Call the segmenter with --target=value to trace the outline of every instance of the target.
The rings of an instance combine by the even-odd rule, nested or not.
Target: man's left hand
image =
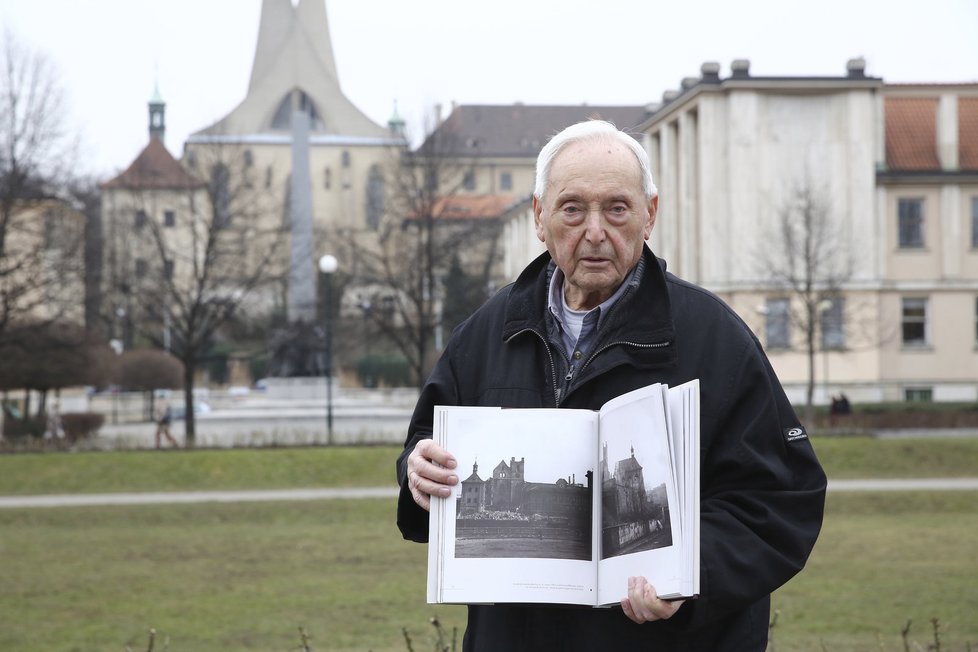
[[[659,598],[654,587],[643,577],[629,577],[628,582],[628,596],[621,601],[622,608],[626,616],[633,621],[639,624],[651,621],[670,619],[683,604],[684,600],[668,601]]]

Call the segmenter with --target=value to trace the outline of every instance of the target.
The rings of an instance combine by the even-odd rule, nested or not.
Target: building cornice
[[[884,278],[879,280],[865,281],[848,281],[837,290],[843,294],[878,293],[893,293],[908,292],[915,293],[968,292],[978,292],[978,279],[964,279],[897,280]],[[771,295],[779,294],[784,296],[795,295],[793,291],[782,286],[777,286],[759,281],[745,281],[726,283],[711,283],[707,281],[701,284],[708,290],[719,295],[742,294]]]
[[[862,77],[856,78],[824,77],[748,77],[746,78],[730,78],[718,81],[702,80],[687,84],[677,95],[675,91],[666,93],[667,100],[636,128],[639,132],[647,132],[689,106],[703,94],[728,93],[732,91],[755,91],[761,93],[777,92],[782,94],[803,95],[809,94],[842,93],[857,90],[875,91],[884,87],[882,78]]]
[[[881,186],[924,185],[955,185],[978,184],[978,171],[938,171],[934,170],[914,171],[891,171],[881,170],[876,173],[877,184]]]
[[[290,133],[274,134],[212,134],[198,133],[188,137],[186,144],[255,145],[278,145],[291,146],[292,138]],[[311,145],[354,146],[383,146],[406,147],[408,143],[402,138],[388,137],[353,136],[333,134],[310,134],[309,141]]]

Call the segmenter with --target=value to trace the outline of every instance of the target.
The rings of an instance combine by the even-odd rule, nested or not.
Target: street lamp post
[[[333,438],[332,381],[332,318],[331,314],[332,296],[332,274],[337,270],[338,262],[335,256],[327,254],[320,257],[318,264],[320,270],[325,276],[325,287],[324,318],[326,349],[326,361],[327,421],[327,445],[331,445]]]

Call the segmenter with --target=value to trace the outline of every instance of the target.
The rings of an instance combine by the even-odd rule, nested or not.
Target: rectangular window
[[[164,226],[170,228],[175,227],[175,212],[171,210],[164,211]]]
[[[978,196],[972,197],[971,204],[971,247],[974,249],[978,249]]]
[[[135,275],[137,278],[141,278],[145,276],[148,270],[148,266],[145,260],[141,259],[137,259],[135,262]]]
[[[766,318],[765,331],[767,347],[773,349],[785,349],[790,348],[790,325],[789,300],[784,298],[768,299],[765,305],[765,314]]]
[[[906,403],[907,402],[933,402],[933,392],[932,388],[905,388],[904,393]]]
[[[474,171],[469,170],[464,173],[463,182],[463,186],[465,189],[470,191],[475,189],[476,185],[476,180]]]
[[[512,174],[509,172],[502,172],[500,175],[500,190],[512,190],[513,185]]]
[[[164,278],[170,280],[173,278],[174,264],[173,260],[164,260],[163,270]]]
[[[927,344],[927,300],[919,298],[903,298],[902,303],[902,342],[904,346],[923,346]]]
[[[135,214],[134,221],[134,228],[138,230],[142,229],[146,224],[148,220],[148,214],[143,210],[137,210]]]
[[[898,247],[903,248],[924,248],[923,227],[923,199],[917,198],[900,198],[898,202]]]
[[[834,349],[835,350],[844,349],[846,345],[844,322],[845,299],[841,297],[836,297],[824,301],[820,306],[820,321],[822,344],[824,350]]]

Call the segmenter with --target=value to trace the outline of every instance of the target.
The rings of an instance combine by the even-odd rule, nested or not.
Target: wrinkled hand
[[[651,621],[664,620],[673,616],[683,604],[684,600],[668,601],[659,598],[653,586],[643,577],[629,577],[628,582],[628,596],[621,601],[622,608],[626,616],[633,621],[639,624]]]
[[[430,496],[448,497],[451,495],[452,487],[458,484],[459,478],[453,471],[457,466],[457,462],[452,455],[428,438],[417,443],[407,460],[407,476],[408,486],[415,502],[426,511],[430,511]]]

